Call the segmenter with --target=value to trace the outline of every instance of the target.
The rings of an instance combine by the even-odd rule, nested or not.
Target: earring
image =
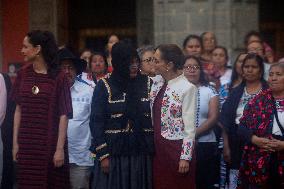
[[[167,72],[170,70],[166,69],[166,73]]]

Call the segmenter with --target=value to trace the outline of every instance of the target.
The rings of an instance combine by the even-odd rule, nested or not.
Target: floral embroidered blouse
[[[165,139],[172,140],[178,140],[183,139],[183,143],[182,148],[180,159],[191,160],[192,156],[195,136],[196,120],[196,112],[197,92],[197,88],[185,78],[183,74],[169,81],[166,88],[162,102],[161,113],[161,134]],[[151,108],[158,93],[164,84],[164,80],[160,80],[153,83],[150,95]]]
[[[257,185],[261,185],[266,182],[269,177],[270,161],[272,153],[261,149],[256,146],[250,142],[252,134],[259,137],[272,138],[272,133],[275,107],[275,102],[272,95],[271,91],[269,90],[264,90],[253,99],[247,104],[244,111],[243,116],[240,120],[240,124],[238,130],[239,134],[247,140],[247,143],[244,147],[242,160],[240,170],[240,179],[238,182],[238,189],[246,188],[248,183]],[[277,152],[278,169],[278,173],[282,179],[283,178],[284,170],[284,151]]]

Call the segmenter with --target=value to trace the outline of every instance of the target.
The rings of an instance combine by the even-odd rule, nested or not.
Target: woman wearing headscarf
[[[95,157],[93,189],[152,189],[152,168],[153,140],[153,130],[151,120],[151,114],[149,102],[150,80],[145,76],[141,76],[138,72],[139,58],[135,49],[128,43],[122,41],[115,44],[112,49],[112,64],[114,69],[110,77],[99,81],[95,89],[92,102],[92,109],[90,125],[93,136],[93,142],[91,149]]]

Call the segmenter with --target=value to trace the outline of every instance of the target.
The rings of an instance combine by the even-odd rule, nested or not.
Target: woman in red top
[[[66,141],[66,134],[68,119],[72,117],[72,108],[70,90],[67,79],[64,74],[59,72],[55,60],[57,50],[54,35],[47,31],[34,30],[28,33],[23,41],[22,53],[26,62],[32,62],[19,71],[12,92],[12,98],[16,103],[16,109],[14,117],[13,152],[13,160],[16,161],[17,169],[16,178],[17,176],[17,184],[19,189],[31,189],[35,188],[48,189],[54,188],[69,189],[68,157]]]

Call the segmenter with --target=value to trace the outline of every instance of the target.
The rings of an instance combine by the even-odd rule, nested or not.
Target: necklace
[[[31,92],[32,90],[32,94],[37,95],[40,91],[40,90],[36,83],[37,83],[36,80],[36,76],[37,78],[36,72],[34,66],[34,64],[32,69],[33,69],[34,84],[32,87]]]
[[[46,72],[45,71],[41,71],[37,72],[34,65],[33,63],[33,67],[32,70],[33,68],[34,80],[34,84],[31,90],[34,95],[37,95],[40,91],[40,90],[36,83],[38,82],[36,82],[37,74],[37,73],[40,74],[46,74]]]
[[[196,118],[196,127],[200,126],[199,125],[199,121],[200,111],[200,87],[198,87],[197,90],[197,103]]]
[[[40,91],[38,86],[34,85],[32,88],[32,93],[35,95],[37,95]]]

